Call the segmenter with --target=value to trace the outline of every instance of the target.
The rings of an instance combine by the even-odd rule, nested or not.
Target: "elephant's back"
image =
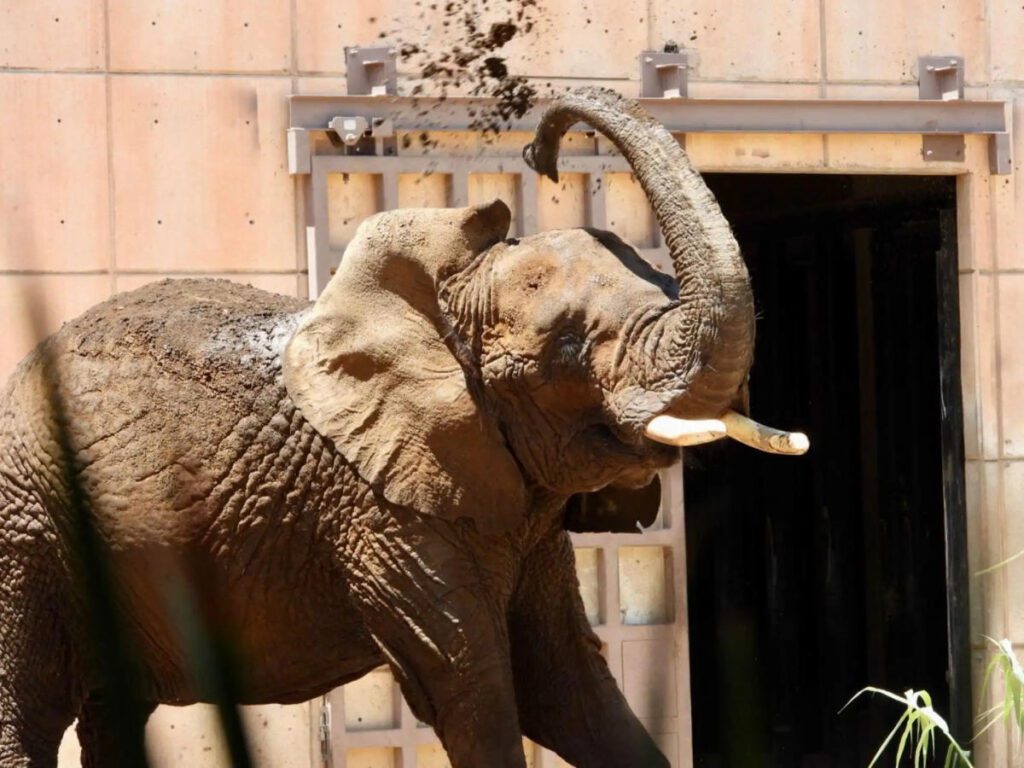
[[[34,436],[28,451],[54,453],[59,409],[66,427],[66,437],[100,515],[116,518],[134,506],[183,511],[203,494],[209,496],[231,473],[231,467],[247,450],[274,450],[267,428],[279,436],[303,426],[282,384],[280,353],[309,303],[221,280],[168,280],[116,296],[81,315],[37,347],[16,370],[0,403],[0,432]],[[168,530],[182,521],[164,514]]]
[[[68,355],[117,360],[147,361],[164,376],[204,381],[225,394],[262,385],[279,367],[280,351],[310,302],[275,294],[225,280],[203,279],[166,280],[111,297],[64,326],[51,340],[51,351],[65,359]],[[74,366],[70,359],[61,361]]]

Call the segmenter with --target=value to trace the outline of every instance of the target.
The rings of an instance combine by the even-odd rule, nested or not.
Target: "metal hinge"
[[[321,762],[322,768],[332,768],[333,764],[333,755],[331,743],[331,703],[325,698],[322,699],[319,714],[318,731]]]

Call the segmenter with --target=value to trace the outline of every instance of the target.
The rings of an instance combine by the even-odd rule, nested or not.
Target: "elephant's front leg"
[[[669,764],[627,704],[600,652],[600,644],[587,622],[575,572],[575,559],[569,535],[561,531],[552,533],[532,550],[524,564],[521,579],[512,601],[510,631],[519,713],[524,733],[533,740],[553,750],[577,768],[668,768]]]
[[[434,726],[454,768],[525,768],[526,764],[517,713],[508,640],[507,610],[511,579],[509,560],[461,532],[451,523],[412,516],[398,509],[389,524],[361,524],[354,558],[347,566],[354,599],[368,627],[388,659],[410,707],[419,719]]]

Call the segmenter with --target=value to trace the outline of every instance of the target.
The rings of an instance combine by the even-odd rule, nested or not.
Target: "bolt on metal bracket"
[[[964,58],[960,56],[923,56],[918,59],[919,100],[963,101],[964,97]],[[965,141],[963,135],[938,134],[922,136],[922,157],[927,161],[962,162],[965,158]]]
[[[364,47],[345,47],[347,91],[349,95],[369,95],[374,96],[397,95],[397,50],[394,46]]]
[[[688,94],[688,71],[690,67],[687,51],[669,53],[658,51],[645,51],[640,54],[641,86],[641,97],[652,98],[686,98]]]

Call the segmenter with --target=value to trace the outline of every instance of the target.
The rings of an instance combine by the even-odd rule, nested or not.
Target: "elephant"
[[[510,210],[501,200],[466,208],[389,210],[363,221],[321,297],[311,303],[220,280],[169,280],[119,294],[66,324],[21,361],[0,396],[0,765],[53,766],[62,733],[77,718],[85,766],[116,763],[110,692],[89,647],[87,600],[76,558],[71,484],[81,488],[83,509],[106,556],[132,653],[140,706],[146,715],[159,703],[182,705],[204,700],[181,626],[180,594],[189,594],[199,615],[212,616],[239,669],[237,703],[301,702],[389,664],[415,716],[435,729],[454,767],[525,768],[524,735],[580,767],[669,765],[616,686],[584,611],[575,572],[567,504],[579,495],[615,490],[619,512],[689,445],[728,436],[774,453],[801,453],[806,436],[766,428],[745,416],[746,386],[753,355],[754,308],[747,271],[727,221],[678,142],[631,99],[590,87],[552,99],[524,156],[531,168],[556,180],[559,139],[579,120],[608,136],[630,163],[655,210],[676,274],[660,273],[613,233],[584,227],[509,239]],[[574,506],[576,518],[602,505]],[[574,524],[601,528],[600,516]]]

